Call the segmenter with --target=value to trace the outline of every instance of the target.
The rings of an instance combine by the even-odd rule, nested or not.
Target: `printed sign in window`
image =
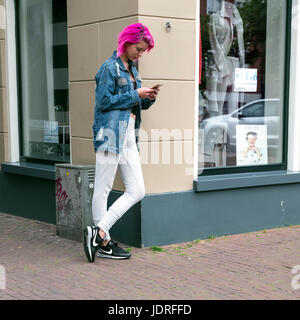
[[[58,122],[44,121],[44,142],[50,143],[54,143],[58,144],[59,143],[58,128]]]
[[[268,164],[268,159],[267,136],[267,125],[236,125],[236,136],[237,158],[237,166],[248,165],[257,165]]]
[[[256,92],[257,90],[257,69],[241,68],[237,68],[236,67],[235,72],[234,91],[239,92]]]

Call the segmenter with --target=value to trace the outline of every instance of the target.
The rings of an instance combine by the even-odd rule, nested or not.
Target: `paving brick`
[[[296,300],[300,299],[300,289],[294,290],[290,284],[294,276],[291,272],[293,266],[300,265],[299,242],[300,226],[261,231],[173,245],[163,246],[164,252],[154,252],[148,248],[132,248],[132,256],[129,260],[119,261],[96,258],[94,265],[87,262],[81,243],[57,237],[53,225],[0,213],[0,265],[6,268],[6,289],[0,291],[0,300],[27,300],[46,299],[63,300],[96,299],[111,300],[122,299],[126,300],[133,299],[168,299],[172,300],[185,299],[197,300],[204,299],[250,300],[255,299],[285,299]]]

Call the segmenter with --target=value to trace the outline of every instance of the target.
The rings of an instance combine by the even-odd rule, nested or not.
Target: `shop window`
[[[21,159],[28,160],[63,162],[69,162],[70,156],[69,113],[68,88],[68,58],[67,35],[67,7],[66,0],[18,0],[17,5],[19,77],[18,75],[19,91],[21,146]]]
[[[230,168],[232,172],[263,170],[285,167],[286,156],[285,147],[286,114],[287,88],[286,83],[288,75],[286,68],[287,34],[286,25],[288,9],[286,0],[242,0],[238,1],[208,0],[200,0],[201,11],[200,16],[202,57],[199,90],[199,174],[213,174],[217,169],[223,173]]]

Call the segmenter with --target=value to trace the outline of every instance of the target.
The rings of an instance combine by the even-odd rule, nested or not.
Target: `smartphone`
[[[162,86],[164,85],[162,84],[157,84],[154,86],[150,88],[153,89],[157,89]]]

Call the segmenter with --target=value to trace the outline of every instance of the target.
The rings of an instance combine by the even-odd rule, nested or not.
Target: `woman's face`
[[[141,42],[134,44],[126,44],[126,50],[125,55],[126,53],[127,58],[135,62],[136,61],[140,58],[141,58],[143,54],[147,49],[149,45],[143,40]]]

